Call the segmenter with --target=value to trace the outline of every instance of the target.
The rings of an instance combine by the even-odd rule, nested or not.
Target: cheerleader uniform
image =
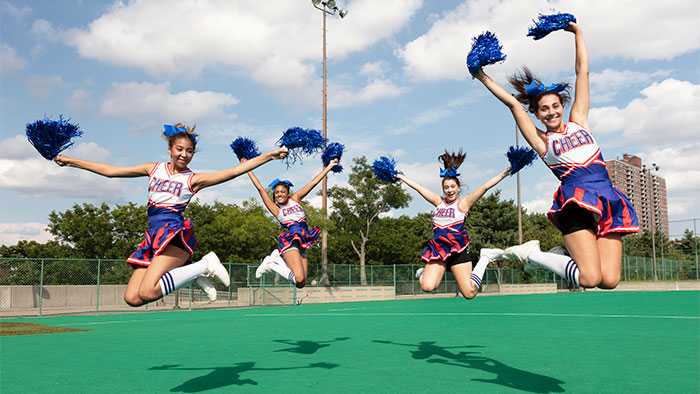
[[[182,172],[173,172],[168,162],[156,163],[149,174],[148,195],[148,225],[144,239],[126,261],[134,268],[149,266],[154,257],[160,255],[171,242],[175,241],[176,245],[186,250],[191,258],[196,248],[197,243],[190,220],[184,218],[183,213],[193,195],[191,182],[194,174],[191,170],[187,169]]]
[[[277,218],[284,230],[278,237],[278,250],[281,255],[291,248],[297,248],[302,255],[306,255],[306,250],[310,248],[317,240],[320,234],[320,229],[316,227],[309,228],[306,222],[306,217],[302,205],[290,198],[287,203],[279,207],[279,211]]]
[[[425,263],[438,260],[449,266],[466,262],[468,258],[466,251],[470,242],[468,234],[465,226],[466,214],[458,209],[459,198],[449,204],[443,199],[433,212],[433,239],[429,240],[427,245],[422,254],[421,258]]]
[[[581,229],[591,229],[600,237],[613,233],[626,234],[640,232],[636,213],[629,199],[611,183],[604,160],[597,143],[589,131],[574,122],[570,122],[566,124],[563,132],[546,132],[547,150],[541,158],[561,182],[559,187],[554,194],[552,206],[547,214],[549,220],[565,235]]]

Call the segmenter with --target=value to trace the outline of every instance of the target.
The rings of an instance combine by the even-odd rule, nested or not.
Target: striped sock
[[[491,260],[488,256],[482,256],[477,263],[472,271],[471,278],[475,285],[476,285],[477,289],[481,287],[483,277],[486,269]]]
[[[208,262],[206,260],[202,260],[197,262],[173,269],[163,275],[159,281],[161,291],[163,297],[182,287],[207,271]]]
[[[545,267],[559,276],[567,280],[573,287],[579,287],[579,270],[574,260],[567,256],[553,253],[536,251],[532,253],[528,256],[529,261]]]

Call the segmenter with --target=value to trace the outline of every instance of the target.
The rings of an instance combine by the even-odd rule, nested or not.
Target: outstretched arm
[[[329,162],[329,164],[325,167],[309,182],[291,196],[292,199],[296,201],[301,202],[306,196],[332,169],[332,168],[340,162],[336,159],[334,159]]]
[[[259,180],[252,170],[247,173],[257,191],[258,191],[265,206],[272,215],[276,217],[279,212],[279,208],[270,197],[265,188]],[[248,159],[241,158],[241,163],[245,163]]]
[[[575,63],[576,80],[575,87],[575,94],[570,115],[570,121],[578,124],[587,129],[588,125],[587,119],[588,115],[590,102],[589,91],[589,77],[588,54],[581,28],[575,23],[570,23],[566,30],[575,33],[576,58]]]
[[[532,148],[541,156],[546,152],[546,145],[540,136],[534,123],[518,100],[489,76],[481,68],[475,76],[492,94],[509,108],[522,134]]]
[[[461,199],[459,203],[459,208],[462,212],[466,212],[489,190],[495,186],[509,175],[511,170],[510,167],[508,167],[493,177],[477,188],[468,195]]]
[[[410,187],[415,190],[427,201],[437,207],[442,201],[441,197],[402,174],[398,174],[396,177]]]
[[[195,193],[204,188],[216,185],[225,182],[254,169],[272,160],[284,158],[287,153],[287,148],[283,147],[263,154],[229,169],[214,172],[204,173],[198,173],[193,176],[192,181],[192,191]]]
[[[107,177],[135,177],[148,176],[151,171],[153,170],[155,163],[148,163],[130,167],[120,167],[102,163],[93,162],[62,155],[58,155],[53,161],[60,166],[68,166],[82,169]]]

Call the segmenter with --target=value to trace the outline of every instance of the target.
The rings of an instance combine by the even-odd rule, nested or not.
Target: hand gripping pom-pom
[[[251,139],[244,137],[238,137],[229,145],[239,159],[243,158],[248,160],[261,155],[255,142]]]
[[[506,154],[511,167],[510,174],[512,175],[516,173],[526,166],[530,165],[537,157],[537,153],[533,149],[521,146],[511,146]]]
[[[398,180],[397,176],[399,173],[396,168],[396,161],[392,158],[383,156],[378,159],[374,161],[372,169],[376,177],[384,182],[388,182],[392,183]]]
[[[311,129],[305,129],[298,127],[288,129],[284,132],[282,137],[278,141],[278,146],[285,146],[289,151],[286,161],[288,165],[297,161],[300,161],[305,156],[311,155],[323,149],[326,143],[326,140],[319,131]]]
[[[60,115],[57,121],[47,118],[42,119],[26,125],[26,135],[28,140],[42,156],[48,160],[53,160],[56,156],[69,147],[73,145],[72,138],[80,137],[83,134],[77,123],[70,123],[70,119],[65,119]]]
[[[328,165],[332,159],[336,159],[340,160],[342,156],[344,148],[344,145],[335,142],[327,145],[322,155],[322,160],[324,167]],[[332,172],[338,173],[342,172],[343,168],[339,163],[332,168]]]
[[[494,64],[505,60],[506,56],[502,51],[502,46],[495,34],[487,31],[474,38],[473,37],[472,47],[467,57],[467,66],[470,73],[474,76],[480,68],[486,65]]]
[[[529,28],[527,36],[531,36],[535,41],[545,37],[551,32],[564,29],[568,26],[570,22],[576,22],[576,19],[574,15],[567,13],[558,13],[556,14],[552,14],[546,15],[540,14],[535,22],[533,19],[534,25]]]

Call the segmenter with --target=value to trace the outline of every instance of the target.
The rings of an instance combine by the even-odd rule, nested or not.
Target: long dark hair
[[[569,84],[567,83],[561,83],[561,85],[565,86],[565,89],[559,92],[544,92],[536,96],[529,96],[526,92],[526,86],[532,82],[535,81],[541,84],[542,82],[532,74],[528,67],[524,66],[520,72],[516,72],[508,80],[510,84],[517,92],[515,96],[516,99],[527,108],[530,113],[534,113],[537,111],[539,101],[544,95],[553,94],[558,96],[563,107],[570,101]]]
[[[443,163],[443,167],[446,169],[452,168],[456,170],[461,166],[467,155],[460,149],[458,153],[446,151],[442,154],[438,156],[438,160]],[[442,181],[444,185],[444,180],[453,179],[461,188],[461,182],[457,177],[451,176],[445,176]]]

